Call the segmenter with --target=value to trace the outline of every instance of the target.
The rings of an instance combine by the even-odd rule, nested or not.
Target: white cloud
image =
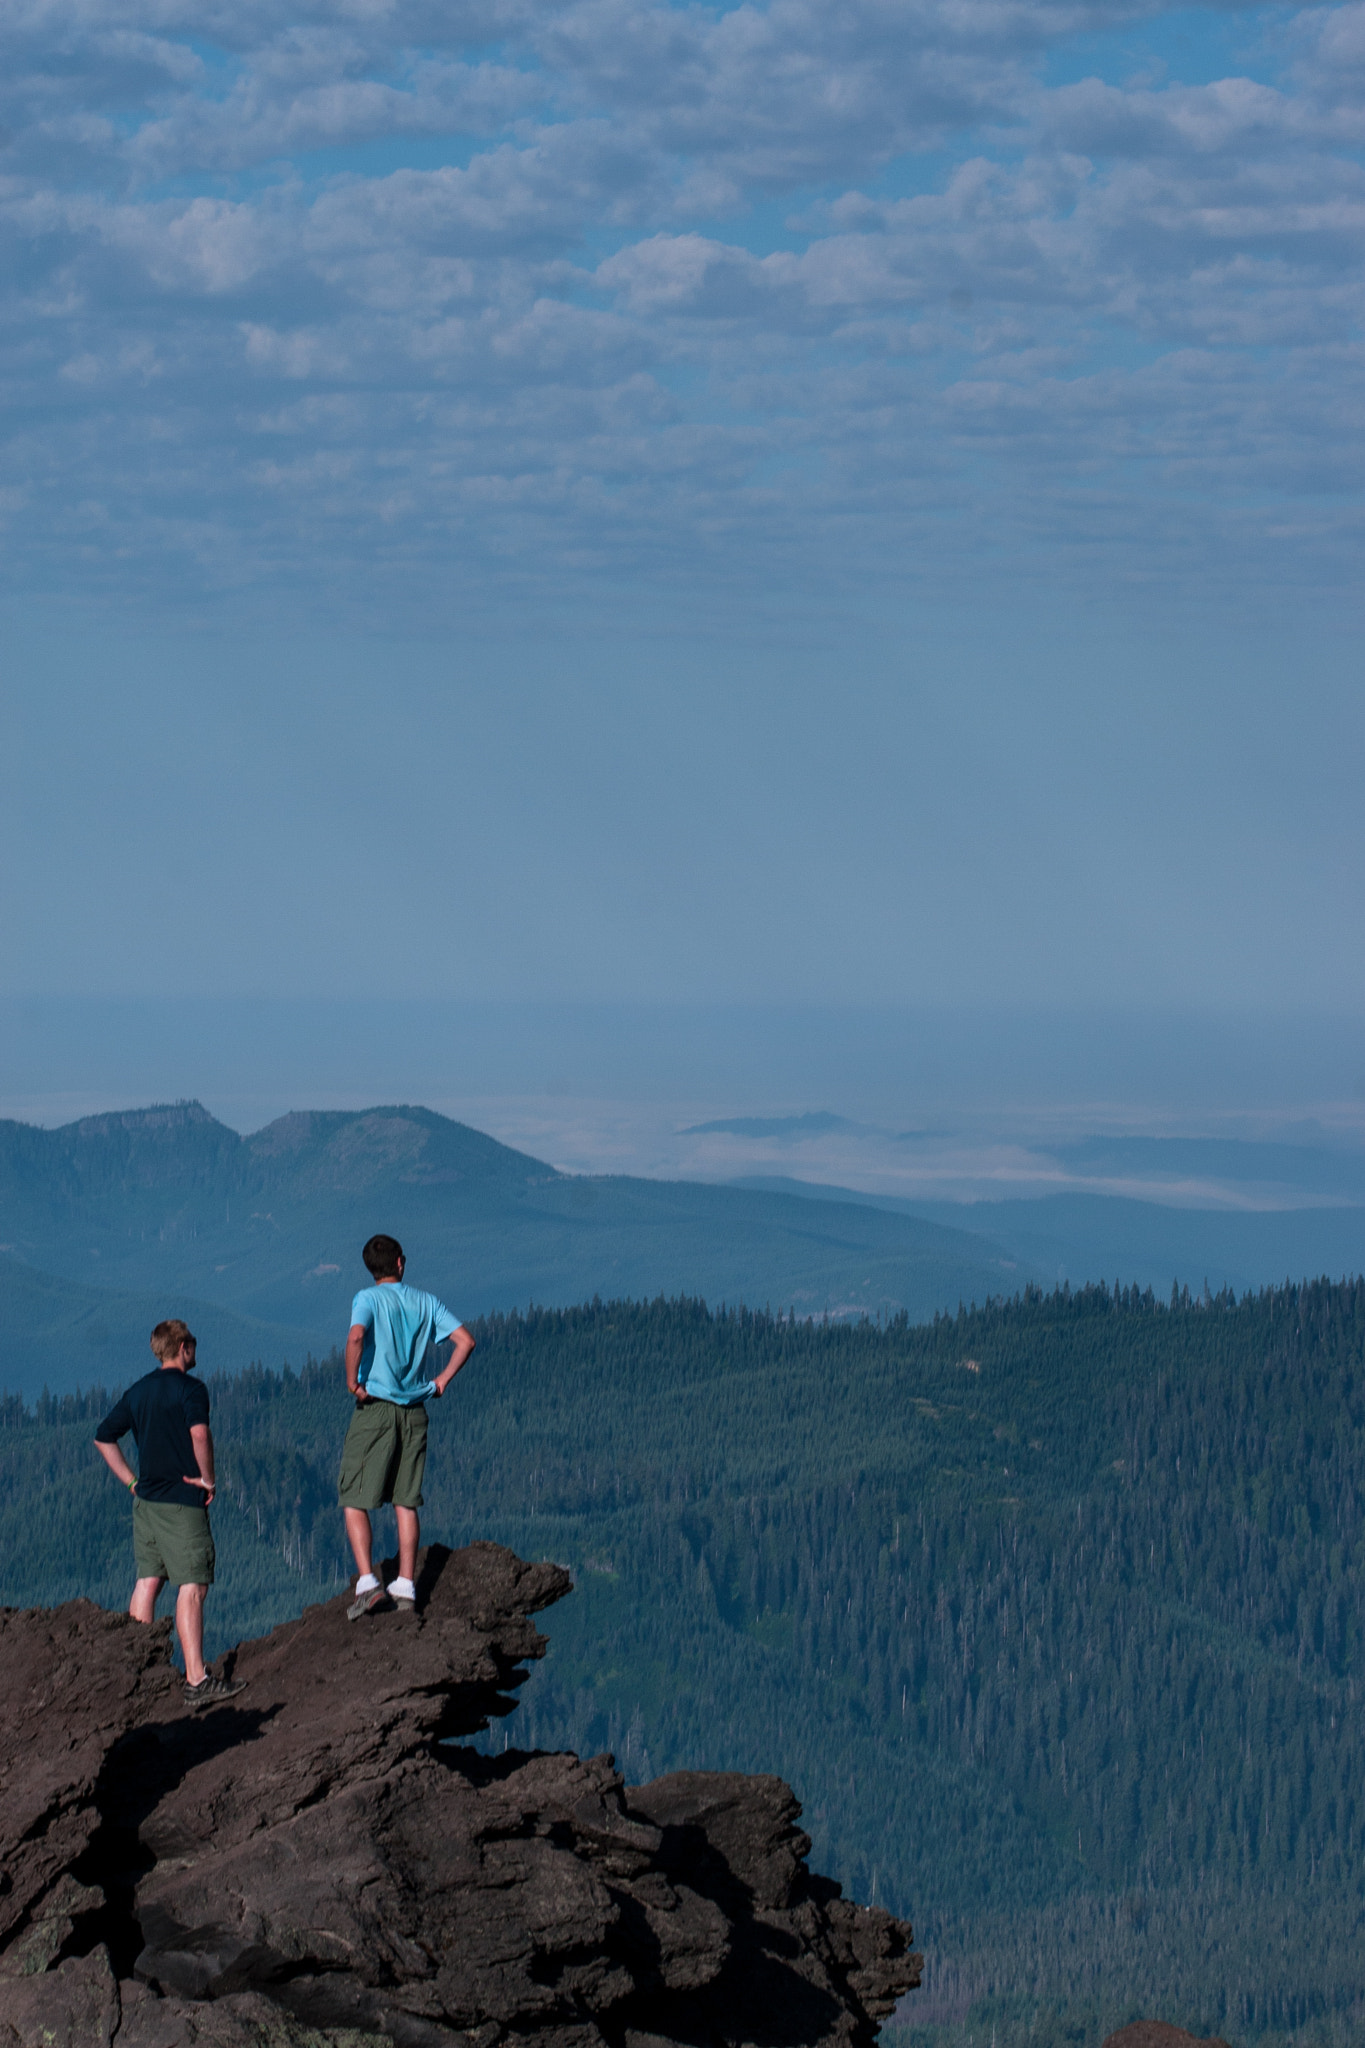
[[[157,574],[174,554],[233,584],[342,576],[360,594],[382,573],[433,592],[448,578],[592,574],[807,581],[819,575],[969,577],[985,544],[1000,575],[1029,574],[1045,545],[1061,575],[1201,579],[1256,593],[1267,574],[1350,583],[1365,416],[1361,353],[1365,179],[1355,152],[1365,101],[1365,8],[1310,9],[1269,33],[1255,74],[1154,84],[1122,42],[1150,10],[984,0],[780,0],[712,9],[615,0],[441,7],[382,0],[296,6],[287,24],[262,0],[16,0],[0,17],[0,248],[11,290],[0,320],[4,473],[26,508],[7,540],[8,574],[32,583]],[[1095,75],[1051,86],[1042,58],[1084,32]]]

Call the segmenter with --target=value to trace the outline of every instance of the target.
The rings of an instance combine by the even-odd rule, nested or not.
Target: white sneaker
[[[386,1590],[389,1596],[400,1610],[415,1611],[415,1586],[411,1580],[400,1576],[389,1583]]]

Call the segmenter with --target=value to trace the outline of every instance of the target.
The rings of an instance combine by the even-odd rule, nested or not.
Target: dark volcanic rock
[[[178,1689],[168,1660],[169,1621],[145,1629],[82,1600],[54,1610],[0,1611],[0,1973],[43,1969],[71,1935],[73,1915],[104,1903],[70,1875],[102,1824],[95,1791],[111,1749],[130,1727],[171,1711]]]
[[[350,1626],[343,1595],[224,1660],[249,1687],[223,1708],[191,1714],[167,1662],[166,1625],[149,1630],[80,1601],[54,1611],[0,1612],[0,2048],[383,2048],[531,2048],[644,2048],[666,2043],[859,2048],[920,1974],[905,1922],[842,1900],[836,1885],[808,1873],[795,1798],[778,1779],[685,1772],[627,1789],[609,1759],[511,1752],[490,1759],[454,1739],[485,1729],[546,1645],[527,1617],[570,1590],[564,1571],[482,1543],[454,1554],[435,1546],[423,1556],[417,1615],[381,1611]]]

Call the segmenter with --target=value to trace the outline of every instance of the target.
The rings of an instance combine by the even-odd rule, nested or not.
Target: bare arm
[[[197,1475],[183,1475],[184,1483],[202,1488],[206,1507],[211,1504],[216,1488],[214,1468],[214,1454],[211,1430],[207,1424],[196,1424],[191,1426],[191,1440],[199,1470]]]
[[[345,1365],[348,1387],[352,1395],[357,1395],[362,1399],[370,1398],[359,1384],[359,1372],[366,1334],[365,1327],[354,1323],[348,1331],[345,1354]]]
[[[113,1474],[126,1487],[132,1487],[135,1483],[135,1476],[130,1466],[124,1457],[118,1443],[110,1443],[96,1440],[95,1447]]]
[[[433,1391],[438,1397],[444,1394],[447,1387],[466,1362],[475,1348],[475,1341],[464,1327],[460,1326],[453,1335],[451,1355],[446,1367],[433,1383]]]

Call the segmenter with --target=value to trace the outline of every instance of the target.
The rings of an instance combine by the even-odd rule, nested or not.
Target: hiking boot
[[[356,1596],[346,1610],[348,1621],[353,1622],[368,1614],[376,1607],[384,1603],[389,1598],[381,1584],[377,1584],[365,1592]]]
[[[196,1685],[192,1685],[187,1681],[183,1688],[183,1696],[186,1703],[194,1708],[212,1704],[219,1704],[234,1697],[245,1689],[246,1681],[234,1681],[206,1672],[204,1678]]]

